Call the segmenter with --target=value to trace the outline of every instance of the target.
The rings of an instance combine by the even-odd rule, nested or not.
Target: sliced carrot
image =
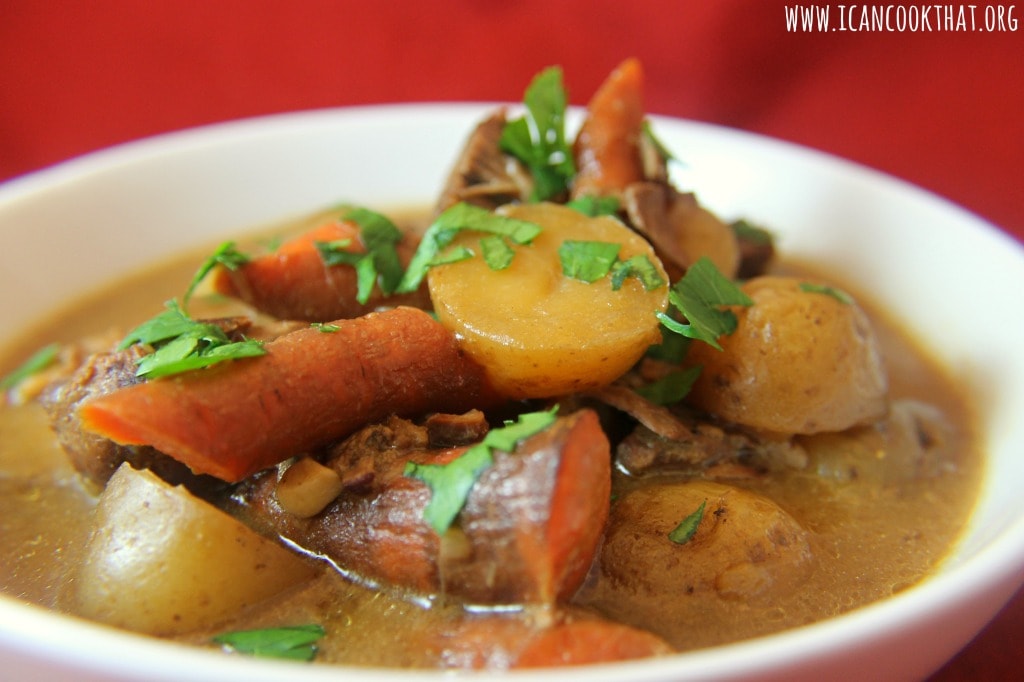
[[[468,617],[433,637],[433,644],[427,645],[438,658],[441,666],[446,668],[504,670],[614,662],[670,654],[672,648],[659,637],[649,632],[594,616],[559,610],[552,613],[538,614],[529,611],[519,614]]]
[[[336,331],[326,332],[311,328],[291,332],[267,344],[265,356],[235,361],[200,371],[137,384],[88,401],[77,410],[84,428],[121,444],[149,445],[189,466],[194,471],[234,482],[295,455],[340,439],[366,424],[392,414],[413,415],[429,411],[462,411],[496,401],[486,383],[481,368],[463,354],[454,336],[425,312],[411,308],[398,308],[350,320],[335,321]]]
[[[633,57],[621,63],[607,78],[589,102],[586,116],[575,141],[574,150],[577,172],[572,191],[574,197],[618,195],[627,185],[644,179],[643,163],[639,146],[645,114],[643,100],[643,72],[640,62]]]
[[[413,293],[386,296],[376,286],[365,304],[357,301],[357,273],[352,265],[326,265],[316,245],[317,241],[326,243],[350,241],[352,245],[343,249],[355,253],[366,252],[359,240],[360,228],[354,221],[336,220],[324,224],[285,243],[272,253],[257,257],[236,269],[218,268],[213,277],[213,288],[217,292],[243,300],[259,310],[281,319],[321,321],[358,317],[383,305],[392,306],[406,305],[425,309],[429,308],[429,295],[424,287]],[[418,239],[409,232],[396,246],[400,262],[406,266],[418,244]]]
[[[544,631],[530,641],[515,661],[514,668],[548,667],[622,661],[668,654],[673,651],[667,643],[652,633],[625,625],[603,620],[594,619],[590,620],[576,620],[563,623]]]
[[[422,515],[433,494],[422,481],[402,475],[405,461],[438,464],[452,461],[462,450],[408,450],[389,463],[385,459],[396,456],[391,445],[367,446],[366,459],[376,463],[376,471],[355,488],[345,492],[318,516],[306,519],[286,514],[273,500],[276,476],[261,476],[248,483],[241,496],[248,499],[252,523],[311,552],[328,557],[345,571],[370,581],[473,604],[550,604],[569,599],[580,586],[599,546],[609,508],[610,448],[594,411],[585,410],[558,419],[551,427],[519,444],[514,453],[496,452],[494,463],[477,479],[455,525],[440,538]],[[330,466],[340,467],[339,461],[327,461]]]

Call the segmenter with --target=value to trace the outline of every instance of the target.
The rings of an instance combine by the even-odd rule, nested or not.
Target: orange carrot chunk
[[[291,332],[267,344],[265,356],[241,360],[198,371],[137,384],[88,401],[77,410],[84,428],[123,445],[149,445],[189,466],[195,472],[235,482],[297,454],[322,447],[390,414],[413,415],[433,410],[459,412],[495,401],[480,367],[463,355],[454,336],[425,312],[411,308],[397,309],[333,323],[331,333],[312,328]]]
[[[320,321],[354,318],[372,311],[383,305],[393,306],[405,305],[429,309],[429,296],[424,287],[412,293],[386,296],[376,286],[364,304],[357,299],[358,279],[355,267],[347,264],[327,265],[317,247],[316,243],[331,244],[350,242],[343,250],[355,253],[365,253],[365,247],[360,241],[360,227],[354,221],[336,220],[324,224],[285,243],[272,253],[257,257],[236,269],[219,268],[212,277],[214,291],[245,301],[257,309],[281,319]],[[401,263],[406,266],[418,244],[418,239],[407,233],[395,247]]]
[[[643,100],[643,72],[639,60],[631,58],[620,64],[608,77],[589,102],[586,116],[575,141],[574,150],[577,172],[573,188],[573,197],[618,195],[627,185],[644,179],[643,164],[639,145],[645,116]]]

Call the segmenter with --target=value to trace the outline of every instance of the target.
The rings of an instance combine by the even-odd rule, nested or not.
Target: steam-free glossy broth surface
[[[655,632],[681,651],[763,634],[823,619],[898,592],[926,576],[947,552],[971,512],[982,469],[981,450],[973,435],[971,412],[951,380],[889,321],[877,313],[872,317],[883,343],[893,399],[924,400],[942,411],[949,448],[957,455],[935,475],[893,480],[871,475],[829,475],[831,461],[843,472],[872,445],[870,440],[820,438],[807,442],[816,466],[782,468],[770,475],[729,480],[729,484],[765,495],[797,520],[807,532],[816,563],[796,589],[760,602],[727,600],[695,590],[666,595],[624,590],[596,566],[575,599],[576,605]],[[54,440],[42,407],[34,403],[0,409],[0,586],[6,594],[62,611],[62,592],[89,533],[95,496],[82,485]],[[432,665],[423,648],[428,632],[458,615],[459,606],[413,599],[368,586],[332,570],[217,627],[218,631],[313,621],[325,625],[330,635],[320,643],[319,661],[408,666]],[[160,302],[178,295],[207,251],[177,259],[65,307],[6,349],[0,368],[6,372],[33,349],[51,341],[69,341],[115,328],[121,332],[153,314]],[[666,478],[630,477],[618,472],[613,482],[613,504],[636,489],[664,482]],[[211,631],[183,635],[185,641],[208,646]],[[210,313],[224,314],[224,302],[206,301]],[[653,561],[650,571],[669,570]]]

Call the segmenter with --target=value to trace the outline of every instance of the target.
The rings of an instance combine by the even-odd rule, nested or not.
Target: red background
[[[708,121],[775,136],[850,158],[933,190],[1024,240],[1024,129],[1024,6],[990,5],[1009,9],[1017,30],[1000,32],[787,32],[783,2],[756,0],[567,1],[545,0],[382,1],[160,0],[0,0],[0,181],[118,142],[210,122],[299,109],[405,101],[518,100],[528,80],[544,65],[562,64],[573,103],[583,104],[601,80],[623,57],[639,56],[647,74],[647,107],[650,112]],[[1012,677],[1024,659],[1018,632],[1024,632],[1024,600],[1018,599],[983,636],[938,677],[943,680]],[[983,26],[985,5],[977,4],[976,19]]]

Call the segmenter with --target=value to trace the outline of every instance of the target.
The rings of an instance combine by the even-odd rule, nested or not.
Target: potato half
[[[660,341],[659,322],[655,314],[667,306],[667,275],[648,242],[612,217],[590,217],[565,206],[545,203],[502,207],[498,212],[509,217],[539,224],[543,230],[530,245],[515,247],[515,257],[506,269],[492,270],[480,256],[433,268],[428,275],[431,298],[440,321],[460,336],[465,351],[484,366],[496,389],[511,398],[551,397],[598,387],[612,382],[632,366],[652,343]],[[637,278],[627,278],[620,290],[614,290],[608,277],[589,283],[563,275],[558,249],[567,240],[615,242],[620,245],[619,261],[643,254],[651,261],[666,284],[648,291]],[[474,249],[481,235],[467,232],[457,242]]]
[[[263,537],[230,516],[181,488],[169,485],[148,471],[138,471],[125,464],[116,471],[103,493],[96,510],[95,528],[74,578],[68,605],[76,614],[111,625],[153,635],[172,635],[216,626],[245,607],[261,601],[313,576],[316,570],[299,555]]]

